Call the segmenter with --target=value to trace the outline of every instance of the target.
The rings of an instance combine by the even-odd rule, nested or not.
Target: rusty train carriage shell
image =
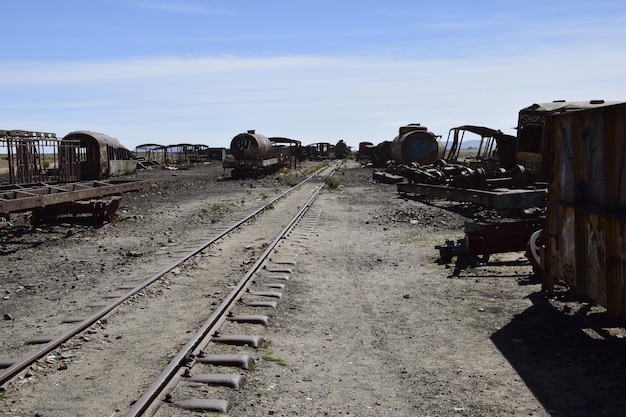
[[[106,178],[130,174],[136,172],[136,162],[133,154],[124,147],[115,139],[99,133],[84,131],[73,132],[60,140],[53,133],[0,130],[0,153],[6,153],[8,162],[8,183],[0,186],[0,216],[8,219],[11,213],[33,211],[31,220],[40,221],[53,218],[61,214],[74,214],[90,212],[95,216],[109,218],[113,216],[120,197],[110,198],[125,192],[136,191],[148,187],[148,181],[110,181]],[[101,200],[108,196],[108,201]]]
[[[544,278],[544,288],[550,293],[556,280],[562,279],[580,294],[592,299],[606,307],[609,313],[626,319],[626,103],[614,103],[593,102],[582,106],[564,108],[541,123],[549,127],[548,133],[552,152],[544,154],[550,176],[546,224],[543,235],[544,246],[541,251],[541,262]]]
[[[137,167],[137,162],[133,154],[120,143],[118,139],[109,136],[104,134],[90,131],[81,130],[68,133],[63,139],[63,141],[80,141],[80,167],[82,180],[93,180],[135,174]]]
[[[135,156],[143,161],[147,161],[143,165],[159,164],[164,165],[167,161],[167,153],[168,147],[164,145],[150,143],[146,143],[137,146],[134,151]]]

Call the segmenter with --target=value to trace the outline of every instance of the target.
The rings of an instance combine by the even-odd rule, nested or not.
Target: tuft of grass
[[[287,186],[292,187],[298,184],[299,183],[299,179],[295,177],[287,177],[282,180],[282,182]]]
[[[260,350],[265,353],[262,357],[263,360],[266,361],[275,363],[281,366],[287,366],[287,363],[278,357],[273,355],[273,353],[270,347],[271,345],[271,341],[266,341],[260,348]]]
[[[306,170],[305,173],[306,176],[310,175],[324,168],[330,164],[327,162],[322,162]]]
[[[226,210],[231,209],[229,208],[233,206],[233,203],[225,201],[220,201],[222,202],[215,202],[205,207],[201,208],[201,212],[206,213],[212,213]]]
[[[285,362],[281,359],[275,356],[271,355],[263,355],[262,359],[266,361],[275,363],[278,365],[283,366],[287,366],[287,363]]]
[[[153,183],[151,186],[151,188],[161,191],[167,190],[170,188],[170,184],[169,183],[165,183],[157,182],[158,183]]]
[[[328,176],[330,177],[326,177],[325,182],[329,189],[338,189],[341,187],[341,183],[340,180],[333,176]]]

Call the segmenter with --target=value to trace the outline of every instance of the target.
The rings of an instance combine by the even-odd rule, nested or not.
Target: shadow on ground
[[[624,326],[616,318],[604,313],[594,312],[589,303],[572,315],[557,309],[547,300],[544,294],[539,292],[529,295],[533,305],[491,336],[492,341],[517,372],[551,416],[583,417],[596,416],[626,416],[626,340],[611,333],[610,329]]]

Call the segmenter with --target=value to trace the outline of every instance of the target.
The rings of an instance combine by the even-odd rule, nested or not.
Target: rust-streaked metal
[[[41,183],[26,185],[9,185],[0,187],[0,215],[25,211],[84,200],[92,199],[145,189],[149,186],[149,181],[123,180],[110,180],[108,181],[92,181],[68,183]]]
[[[626,103],[608,103],[596,102],[586,106],[571,107],[551,116],[546,125],[550,126],[549,138],[553,151],[544,162],[550,175],[546,226],[542,237],[545,247],[541,252],[541,265],[544,272],[544,288],[550,293],[556,280],[563,280],[581,294],[594,300],[606,308],[612,314],[626,319]]]
[[[397,186],[398,193],[403,194],[423,195],[430,197],[444,198],[451,201],[469,202],[479,204],[485,207],[500,210],[505,210],[520,209],[534,207],[541,207],[545,206],[547,195],[547,189],[543,188],[529,189],[504,189],[488,190],[466,189],[454,188],[445,186],[422,184],[400,183]]]

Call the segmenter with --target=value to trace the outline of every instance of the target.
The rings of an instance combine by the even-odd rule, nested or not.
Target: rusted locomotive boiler
[[[439,136],[429,131],[426,127],[419,124],[410,124],[399,128],[399,134],[395,137],[391,143],[391,158],[398,164],[410,164],[414,162],[421,165],[426,164],[431,164],[443,157],[445,148]]]
[[[467,189],[524,188],[534,183],[534,176],[532,172],[525,169],[523,165],[515,165],[515,156],[517,137],[505,134],[500,131],[481,126],[465,125],[450,129],[443,157],[428,165],[411,164],[398,166],[397,173],[405,177],[409,182],[445,186]],[[469,133],[476,135],[481,138],[476,155],[462,158],[460,154],[464,137]]]
[[[279,137],[269,137],[256,133],[253,129],[237,135],[231,140],[230,147],[230,155],[223,162],[224,169],[232,169],[231,176],[236,178],[252,176],[259,176],[274,172],[281,168],[290,166],[297,163],[298,148],[300,147],[300,141]]]

